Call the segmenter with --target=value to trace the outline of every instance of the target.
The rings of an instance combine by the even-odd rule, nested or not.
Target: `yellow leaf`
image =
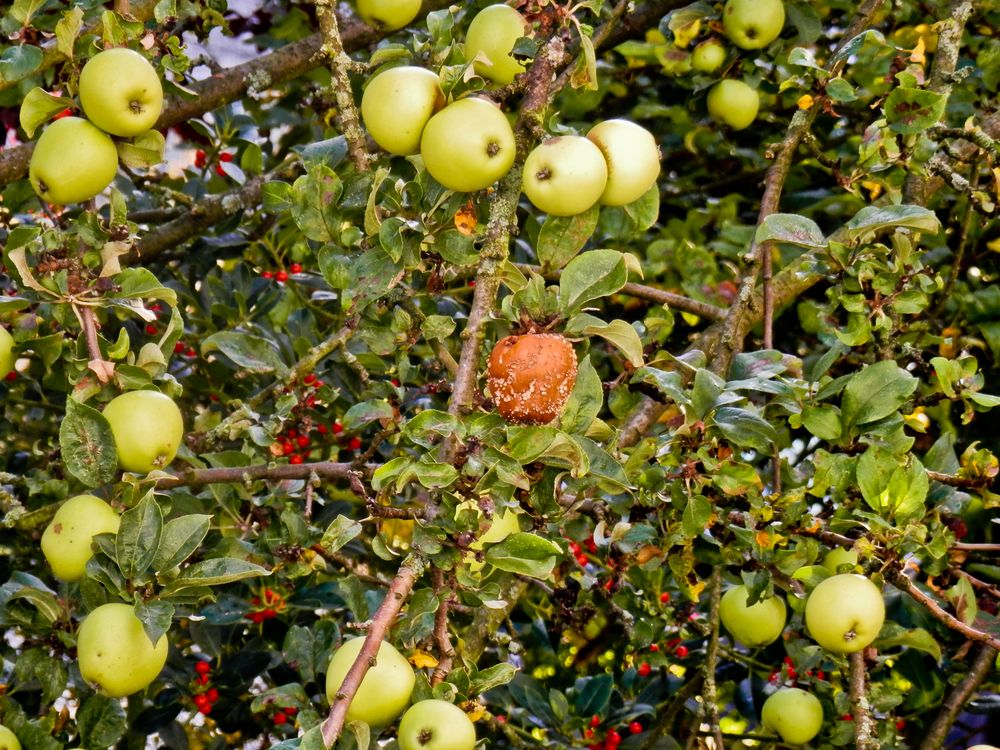
[[[435,657],[430,654],[420,650],[415,650],[408,660],[417,668],[436,668],[439,662]]]
[[[811,94],[806,94],[797,99],[797,106],[801,109],[805,110],[811,108],[814,103],[814,98]]]
[[[680,28],[674,29],[674,45],[680,48],[685,48],[699,35],[701,24],[701,19],[697,19],[692,22]]]
[[[874,200],[880,196],[883,190],[883,186],[880,183],[871,181],[862,181],[861,186],[869,191],[869,199]]]
[[[460,704],[460,708],[465,711],[469,719],[474,722],[481,720],[486,714],[486,707],[477,701],[466,701]]]
[[[658,29],[649,29],[645,35],[645,41],[656,44],[657,43],[666,43],[666,38]]]
[[[986,243],[986,247],[990,250],[994,252],[1000,253],[1000,237],[999,237]]]
[[[914,63],[921,65],[926,64],[926,58],[925,51],[926,47],[924,37],[919,36],[916,44],[911,53],[909,60]]]
[[[474,235],[477,227],[477,218],[474,206],[470,200],[466,205],[455,214],[454,221],[457,230],[462,234],[466,236]]]

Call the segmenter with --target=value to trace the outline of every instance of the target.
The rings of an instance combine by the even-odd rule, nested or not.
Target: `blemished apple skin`
[[[83,620],[78,631],[77,648],[80,672],[85,681],[98,685],[105,694],[116,698],[130,695],[144,689],[155,680],[165,665],[168,653],[167,637],[163,635],[154,646],[147,635],[140,620],[136,617],[132,606],[124,603],[109,603],[96,608]]]
[[[76,581],[83,577],[88,560],[93,556],[92,541],[96,534],[118,532],[121,517],[107,502],[93,495],[83,494],[68,499],[58,510],[42,535],[41,546],[44,555],[56,577],[65,581]]]

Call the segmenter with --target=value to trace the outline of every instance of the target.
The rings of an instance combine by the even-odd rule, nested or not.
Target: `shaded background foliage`
[[[530,108],[531,92],[551,86],[545,79],[502,91],[525,150],[540,133],[584,132],[596,121],[626,116],[654,132],[664,160],[658,188],[633,205],[553,220],[518,199],[515,179],[475,196],[445,192],[415,160],[378,155],[362,169],[351,157],[337,118],[342,114],[310,3],[135,2],[126,21],[100,4],[16,1],[1,16],[0,105],[7,135],[0,162],[6,273],[0,313],[23,357],[3,389],[0,602],[5,635],[0,714],[27,748],[264,746],[314,729],[326,713],[322,682],[332,648],[373,617],[407,553],[445,573],[419,577],[389,638],[422,668],[417,693],[457,700],[479,716],[478,733],[496,747],[585,747],[622,733],[622,748],[692,746],[719,726],[730,744],[759,735],[759,705],[773,685],[799,683],[822,698],[826,722],[815,746],[835,746],[940,747],[960,708],[992,720],[995,743],[997,611],[995,414],[1000,327],[997,203],[998,12],[986,3],[790,3],[783,37],[759,53],[731,51],[722,73],[756,85],[764,103],[753,127],[733,133],[706,117],[704,94],[719,76],[689,72],[685,59],[694,43],[719,32],[719,4],[583,2],[574,14],[600,45],[589,69],[563,5],[522,3],[543,32],[522,51],[535,58],[558,33],[572,50],[550,108]],[[83,60],[109,43],[149,49],[166,81],[167,164],[119,173],[111,200],[55,214],[41,207],[23,176],[28,146],[18,146],[17,110],[33,86],[71,94]],[[529,318],[573,337],[582,367],[564,418],[552,427],[508,427],[454,375],[456,362],[485,358],[461,338],[477,291],[500,284],[483,351]],[[828,548],[854,545],[864,571],[886,586],[890,622],[866,658],[868,709],[850,700],[848,662],[824,652],[805,635],[800,613]],[[74,666],[75,628],[85,612],[108,600],[134,601],[150,633],[170,628],[170,660],[153,687],[121,704],[91,691]],[[66,437],[101,433],[95,410],[120,391],[155,386],[181,403],[189,432],[170,479],[133,478],[90,463],[95,446]],[[367,74],[351,73],[355,102],[371,69],[404,60],[435,69],[455,97],[485,85],[466,75],[460,44],[479,3],[427,3],[427,19],[384,39],[341,10],[342,41]],[[92,489],[124,508],[157,506],[122,528],[149,543],[148,556],[128,568],[104,542],[81,584],[56,583],[36,545],[59,500]],[[785,592],[794,614],[782,640],[750,653],[719,633],[711,595],[719,580]],[[487,515],[522,510],[520,545],[493,546],[479,575],[460,563],[480,527],[470,497]],[[113,383],[98,383],[66,290],[78,284],[97,290],[101,356],[116,364]],[[765,252],[775,266],[773,342],[753,288]],[[236,34],[251,60],[234,72],[212,58],[225,34]],[[118,240],[129,253],[109,286],[100,287],[101,249]],[[435,665],[453,643],[458,655],[445,681],[430,687]],[[202,717],[193,698],[213,688],[219,698]],[[43,53],[53,34],[75,57]]]

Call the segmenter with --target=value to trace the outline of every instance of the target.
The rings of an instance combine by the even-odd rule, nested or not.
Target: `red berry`
[[[310,385],[316,381],[316,377],[314,373],[309,373],[303,377],[303,384]]]
[[[293,428],[289,428],[286,432],[286,433],[289,438],[293,438],[297,437],[298,433],[298,431],[297,430]]]
[[[786,656],[783,660],[784,664],[790,667],[794,666],[794,662],[792,658],[790,656]]]
[[[283,712],[288,716],[294,716],[298,713],[298,709],[292,705],[287,707],[283,708]]]
[[[192,358],[196,356],[197,354],[196,350],[192,347],[189,347],[185,353],[185,356]]]
[[[279,283],[283,283],[287,281],[288,277],[288,273],[284,270],[280,270],[275,274],[275,278]]]
[[[317,379],[312,385],[312,387],[317,389],[322,388],[325,384],[323,380]]]
[[[660,648],[659,645],[654,643],[650,645],[649,650],[652,652],[659,652]]]
[[[219,694],[217,688],[210,688],[205,694],[209,702],[213,703],[217,702],[219,698]]]
[[[198,694],[193,696],[193,701],[196,706],[208,705],[209,701],[206,695],[202,694]]]
[[[355,451],[360,450],[362,446],[362,442],[360,438],[356,436],[351,438],[349,442],[349,446],[350,450]]]
[[[290,442],[283,442],[282,445],[282,451],[283,455],[292,455],[295,451],[295,446]]]
[[[652,670],[650,665],[645,662],[640,664],[637,670],[638,674],[643,677],[649,676]]]
[[[599,743],[595,743],[588,746],[586,750],[603,750],[603,744]]]
[[[196,663],[195,667],[195,671],[201,674],[208,674],[211,670],[211,665],[209,661],[200,660]]]
[[[17,377],[17,370],[13,370],[5,376],[5,380],[9,382],[13,382]]]
[[[569,548],[574,556],[578,556],[582,554],[582,547],[578,543],[574,542],[569,542]]]
[[[173,353],[178,354],[182,353],[185,349],[185,344],[181,341],[176,341],[174,348]]]
[[[262,271],[261,274],[262,278],[269,279],[273,278],[274,274],[270,271]]]
[[[202,715],[208,715],[211,713],[212,707],[210,704],[206,704],[206,705],[199,707],[198,710]]]
[[[662,592],[659,598],[661,603],[667,603],[671,601],[671,596],[669,592]]]
[[[584,732],[584,737],[587,739],[593,739],[594,735],[595,734],[593,729],[589,728],[587,728]]]
[[[252,622],[258,624],[262,622],[265,619],[262,612],[251,612],[247,614],[247,618]]]
[[[310,395],[305,398],[304,402],[306,406],[311,407],[316,404],[316,398],[314,395]]]
[[[589,727],[595,728],[599,726],[601,722],[599,715],[593,715],[589,723]]]
[[[332,431],[335,435],[343,432],[344,428],[342,424],[338,421],[333,423],[332,427]]]
[[[295,274],[301,273],[303,269],[302,265],[298,263],[292,263],[290,266],[290,271]]]
[[[475,280],[471,280],[468,282],[468,286],[473,288],[477,285],[476,284]]]
[[[683,659],[687,657],[689,653],[689,649],[683,645],[679,645],[674,652],[678,658]]]
[[[225,177],[226,173],[220,163],[220,165],[216,165],[215,170],[216,174],[220,176],[221,177]]]
[[[206,164],[206,152],[200,149],[195,152],[195,164],[196,168],[203,168]]]
[[[506,722],[506,716],[504,715],[497,715],[494,719],[500,724],[505,724]]]
[[[222,162],[229,162],[233,161],[233,154],[225,152],[221,152],[218,159]]]
[[[51,119],[56,120],[61,119],[72,115],[72,108],[66,108],[58,114]]]
[[[825,680],[825,675],[824,671],[820,670],[819,669],[816,673],[816,678],[821,681]]]
[[[394,378],[390,381],[394,387],[398,387],[400,386],[400,382],[398,379]]]
[[[308,436],[302,435],[296,439],[297,445],[301,448],[307,448],[310,444],[310,440]]]
[[[778,682],[780,675],[776,670],[769,675],[768,681],[773,684]]]
[[[581,554],[576,557],[576,561],[581,567],[585,567],[589,561],[586,555]]]
[[[617,731],[613,730],[607,734],[607,736],[605,741],[606,747],[615,748],[620,744],[622,739],[620,734]]]
[[[326,425],[325,424],[322,424],[318,425],[317,430],[320,434],[326,434],[328,433],[328,429]]]
[[[287,721],[287,716],[283,713],[278,713],[273,716],[273,722],[277,725],[284,725]]]
[[[145,327],[145,331],[147,335],[156,335],[158,331],[157,327],[152,324],[147,324]]]
[[[299,465],[303,463],[303,458],[300,454],[296,454],[291,456],[289,462],[293,465]]]
[[[589,552],[592,554],[596,553],[597,549],[596,543],[594,541],[593,536],[589,536],[585,543]]]
[[[841,718],[842,721],[853,721],[853,718],[851,714],[844,714]]]
[[[263,615],[263,619],[271,619],[277,617],[277,613],[274,609],[268,608],[261,613]]]
[[[906,723],[905,719],[898,719],[895,725],[897,730],[897,731],[901,731],[905,728],[906,724]]]
[[[634,735],[639,734],[643,731],[642,725],[638,721],[634,721],[629,724],[629,732]]]

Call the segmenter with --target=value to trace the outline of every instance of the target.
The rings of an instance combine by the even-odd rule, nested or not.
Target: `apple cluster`
[[[473,750],[476,743],[476,731],[473,723],[466,713],[453,704],[442,700],[421,700],[410,706],[411,697],[416,681],[416,675],[409,661],[390,643],[381,641],[374,663],[365,675],[347,710],[346,721],[362,721],[374,728],[384,728],[401,716],[397,734],[400,750]],[[335,700],[347,674],[362,650],[366,638],[359,637],[346,641],[333,655],[327,671],[326,694],[331,703]]]
[[[160,117],[163,101],[162,85],[154,67],[142,54],[126,48],[114,48],[100,52],[88,61],[80,74],[78,89],[80,105],[86,117],[61,117],[46,127],[37,141],[29,165],[29,179],[37,195],[48,203],[63,205],[90,200],[103,191],[113,180],[118,168],[118,151],[111,136],[130,138],[149,131]]]

